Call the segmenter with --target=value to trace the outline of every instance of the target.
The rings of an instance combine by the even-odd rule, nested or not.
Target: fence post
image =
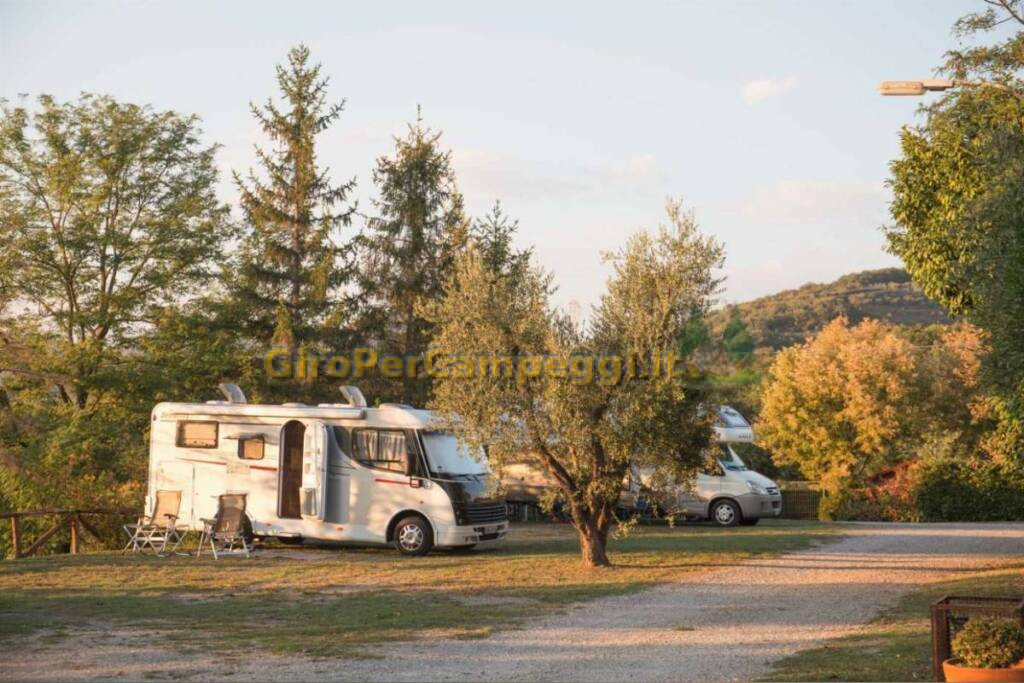
[[[14,559],[17,559],[21,557],[20,537],[20,526],[19,517],[16,515],[11,517],[12,535],[12,542],[14,553]]]
[[[78,526],[75,515],[68,515],[68,523],[70,531],[70,554],[78,554],[79,538]]]

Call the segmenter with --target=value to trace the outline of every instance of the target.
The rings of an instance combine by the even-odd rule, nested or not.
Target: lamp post
[[[1008,86],[1002,83],[987,81],[974,81],[947,79],[932,79],[928,80],[894,81],[883,81],[878,88],[878,92],[884,96],[921,96],[930,91],[942,91],[959,87],[992,87],[997,89],[1008,90]]]

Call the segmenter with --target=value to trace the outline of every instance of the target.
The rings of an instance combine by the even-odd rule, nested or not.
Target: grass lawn
[[[579,601],[641,589],[705,566],[727,566],[754,556],[802,549],[836,536],[835,528],[812,522],[771,521],[756,527],[721,529],[706,526],[642,527],[609,544],[614,568],[589,570],[580,564],[575,534],[568,525],[538,524],[513,525],[508,542],[494,549],[462,554],[438,551],[424,558],[404,558],[387,549],[287,548],[272,545],[250,559],[129,556],[110,553],[53,556],[0,562],[0,648],[28,635],[56,642],[84,630],[107,629],[157,633],[162,642],[183,647],[205,646],[327,656],[368,654],[359,644],[431,636],[478,637]]]
[[[894,607],[880,616],[861,633],[832,640],[821,647],[803,651],[776,663],[773,673],[763,680],[774,681],[903,681],[931,680],[929,605],[945,595],[1024,596],[1024,573],[1018,568],[978,573],[955,580],[933,584],[906,596]]]

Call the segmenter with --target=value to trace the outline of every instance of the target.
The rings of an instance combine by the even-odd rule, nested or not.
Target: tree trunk
[[[579,537],[582,562],[589,567],[603,567],[611,565],[606,552],[608,533],[609,529],[608,524],[600,523],[603,517],[599,511],[595,511],[584,505],[576,504],[570,504],[572,522],[578,533]]]
[[[593,526],[589,526],[584,529],[578,529],[580,540],[581,556],[584,564],[590,567],[606,567],[611,565],[606,553],[607,539],[607,530],[602,531]]]

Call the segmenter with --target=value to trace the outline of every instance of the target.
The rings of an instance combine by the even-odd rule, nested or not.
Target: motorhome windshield
[[[465,445],[460,443],[452,433],[446,432],[433,431],[422,433],[422,439],[430,469],[437,475],[446,476],[473,476],[487,473],[487,468],[482,456],[476,457]]]
[[[748,471],[747,467],[735,452],[727,444],[720,444],[720,450],[719,461],[723,468],[730,471]]]
[[[718,411],[719,425],[730,428],[741,428],[751,426],[739,412],[732,408],[727,406],[722,406]]]

